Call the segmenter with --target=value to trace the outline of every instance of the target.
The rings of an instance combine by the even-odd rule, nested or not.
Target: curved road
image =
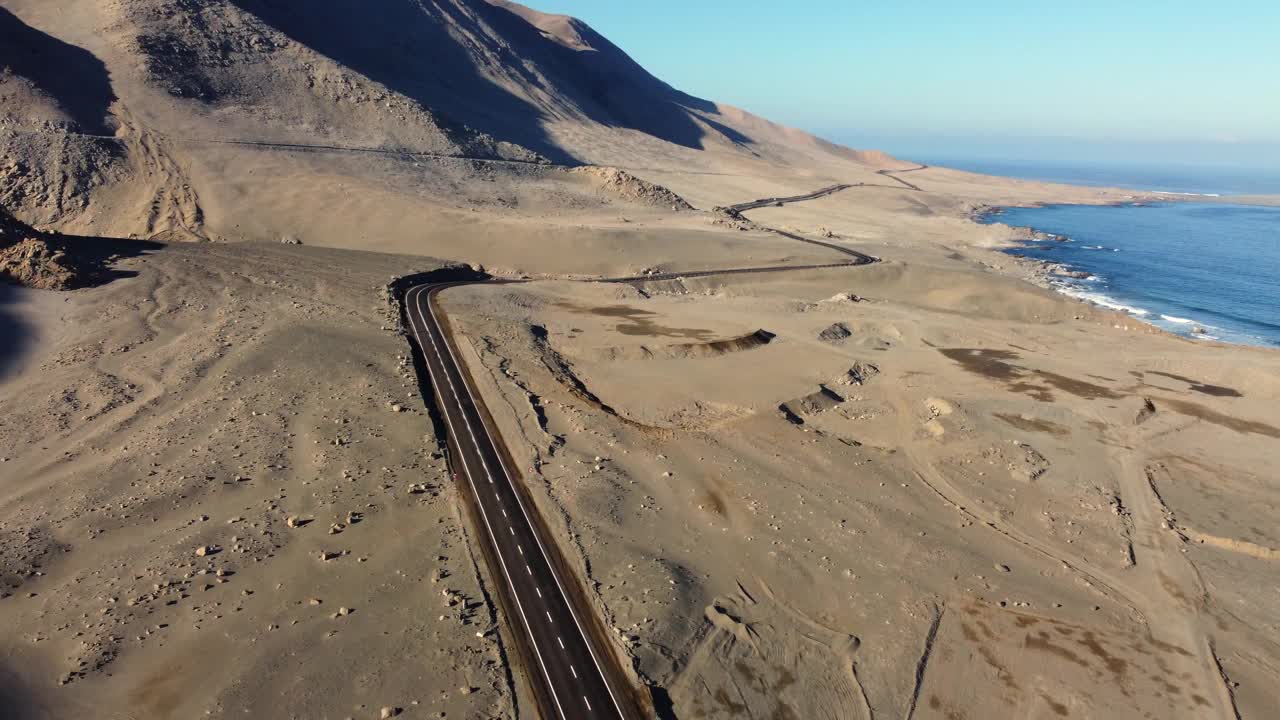
[[[848,189],[865,185],[837,184],[800,196],[766,198],[724,207],[717,207],[714,211],[723,213],[731,217],[750,222],[742,213],[750,210],[818,199]],[[836,267],[842,265],[860,265],[878,262],[877,258],[837,244],[809,238],[779,229],[756,225],[761,229],[797,241],[826,248],[853,258],[853,260],[844,263],[790,268],[794,269],[810,269],[814,267]],[[714,271],[701,274],[715,274],[745,272],[738,270]],[[695,276],[691,272],[683,276]]]
[[[839,184],[820,189],[809,194],[780,198],[776,197],[766,198],[715,209],[732,214],[739,214],[743,212],[764,207],[811,200],[820,198],[853,187],[851,184]]]
[[[914,191],[924,191],[920,187],[897,176],[898,173],[905,173],[921,171],[931,167],[927,165],[922,165],[918,167],[901,170],[890,170],[884,169],[877,171],[877,174],[887,177]]]
[[[499,579],[498,594],[504,616],[516,631],[513,639],[531,681],[542,717],[566,720],[581,718],[642,718],[652,710],[647,698],[640,696],[618,664],[607,635],[534,506],[480,396],[461,363],[445,316],[432,301],[442,289],[484,281],[475,278],[458,282],[431,282],[410,287],[404,298],[404,309],[447,431],[450,464],[476,523],[481,549],[492,574]],[[825,246],[851,257],[847,261],[825,264],[723,269],[596,280],[613,283],[636,283],[724,275],[851,267],[876,262],[876,258],[846,248],[769,228],[763,228],[793,239]],[[1129,597],[1152,601],[1121,581],[1074,564],[1042,548],[1032,540],[987,522],[993,529],[1011,540],[1062,562],[1107,594],[1143,615]],[[854,186],[836,185],[803,196],[764,199],[718,209],[735,217],[745,210],[822,197]],[[945,502],[964,511],[963,498],[956,496],[943,477],[919,477]],[[1201,655],[1201,669],[1211,677],[1221,672],[1211,641]],[[1203,635],[1193,623],[1176,629],[1189,645],[1205,645]],[[1238,717],[1228,688],[1219,702]],[[1163,558],[1156,556],[1154,567],[1159,571]],[[1147,517],[1148,529],[1155,522]]]
[[[631,720],[645,717],[647,701],[640,699],[624,673],[572,570],[568,567],[526,490],[477,388],[462,364],[446,317],[434,300],[442,290],[483,280],[425,282],[408,289],[404,297],[404,310],[447,434],[448,461],[478,528],[476,532],[486,563],[497,582],[497,594],[505,616],[515,629],[515,644],[530,677],[536,699],[544,717],[565,720],[591,718]],[[606,279],[598,282],[635,283],[727,275],[850,267],[878,262],[876,258],[850,249],[765,227],[790,239],[824,246],[850,257],[847,261],[819,264],[736,268]],[[854,186],[837,185],[802,196],[761,200],[728,208],[731,212],[821,197]]]

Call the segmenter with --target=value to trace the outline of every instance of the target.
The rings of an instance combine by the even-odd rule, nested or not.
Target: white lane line
[[[583,696],[584,703],[585,703],[588,710],[591,711],[592,709],[591,705],[589,701],[586,696]]]
[[[578,677],[578,673],[577,675],[576,668],[572,665],[570,665],[570,669],[573,676],[576,680]]]
[[[538,542],[538,549],[543,555],[543,559],[552,573],[552,578],[556,580],[556,584],[573,621],[576,626],[582,641],[591,657],[591,664],[595,665],[595,670],[600,676],[600,682],[604,682],[604,688],[609,694],[609,700],[613,701],[613,706],[617,711],[619,717],[626,717],[626,713],[622,711],[622,706],[609,683],[608,675],[604,675],[604,668],[600,663],[600,659],[595,654],[595,648],[591,646],[586,630],[582,627],[582,622],[577,616],[577,612],[573,607],[573,603],[568,600],[568,594],[564,589],[564,584],[559,577],[556,568],[547,552],[547,547],[543,546],[543,540],[534,525],[534,521],[530,520],[529,511],[525,505],[525,501],[517,490],[505,461],[497,448],[490,444],[490,449],[498,459],[499,469],[503,471],[503,476],[516,498],[516,503],[520,508],[521,514],[525,516],[525,523],[529,525],[530,531],[534,537],[534,541]],[[467,396],[471,401],[471,406],[482,423],[484,423],[484,419],[480,418],[479,403],[476,399],[475,394],[471,392],[471,386],[466,381],[466,375],[461,372],[463,367],[449,342],[449,338],[444,331],[444,325],[440,325],[433,306],[431,306],[431,295],[429,291],[426,295],[426,311],[431,314],[431,318],[435,319],[440,332],[440,339],[444,344],[444,350],[448,352],[449,359],[453,360],[453,366],[457,369],[462,381],[462,388],[467,390]],[[467,418],[466,410],[462,412],[462,420],[467,426],[467,432],[470,436],[480,457],[480,464],[484,466],[485,474],[493,480],[493,470],[489,468],[489,462],[480,450],[480,443],[476,441],[475,430],[471,428],[471,420]],[[458,396],[457,388],[453,386],[453,377],[448,372],[448,368],[444,368],[444,375],[453,391],[454,397],[458,397],[458,406],[462,406],[461,396]],[[435,349],[436,356],[440,356],[440,349],[435,342],[435,337],[431,335],[431,344]],[[563,708],[559,708],[559,698],[556,698],[557,707],[563,716]],[[419,305],[419,315],[422,316],[422,307]],[[425,315],[421,323],[426,325]],[[444,365],[443,358],[439,365]]]
[[[526,563],[526,570],[529,575],[532,576],[532,572],[529,566]]]
[[[620,705],[588,637],[559,576],[554,564],[550,560],[540,536],[532,522],[520,492],[515,489],[510,472],[502,455],[491,444],[491,449],[498,458],[506,479],[511,487],[520,508],[557,585],[561,595],[588,650],[594,665],[620,717],[626,717]],[[441,339],[452,360],[459,371],[464,388],[467,392],[474,410],[479,418],[479,404],[461,369],[464,367],[459,361],[441,325]],[[480,453],[480,460],[490,478],[493,474],[483,453]],[[435,314],[431,304],[431,296],[428,292],[426,300],[427,308],[434,318]],[[474,440],[474,435],[470,427],[470,422],[464,413],[463,417]],[[452,377],[448,378],[452,386]],[[483,424],[483,418],[479,419]]]
[[[515,533],[513,528],[509,526],[508,528],[509,530],[511,535],[514,536],[515,534]]]
[[[505,578],[515,600],[523,623],[535,653],[560,717],[569,720],[555,691],[554,683],[538,648],[537,643],[532,641],[534,635],[518,593],[512,581],[501,552],[496,552]],[[460,438],[453,425],[445,404],[443,390],[437,382],[432,382],[442,406],[441,413],[445,419],[451,433],[456,438]],[[459,454],[464,473],[475,497],[479,497],[469,465],[466,461],[465,454],[459,444]],[[432,346],[442,367],[445,371],[446,379],[454,393],[455,398],[460,406],[460,397],[457,393],[449,376],[439,349],[432,336]],[[497,549],[498,544],[493,529],[482,503],[477,502],[492,542]],[[425,354],[425,346],[422,341],[417,326],[410,322],[419,346]],[[416,307],[419,316],[424,328],[428,328],[421,305],[415,303],[412,307]],[[421,300],[422,286],[417,286],[409,291],[406,295],[406,303],[408,303],[408,295],[417,290],[417,298]],[[427,301],[427,306],[430,307],[430,295],[428,292]],[[430,365],[428,360],[427,365],[428,374],[430,372]]]
[[[546,616],[547,614],[548,621],[553,623],[554,621],[549,611],[546,611]]]
[[[561,649],[564,650],[566,649],[562,638],[558,636],[557,639]]]
[[[539,598],[542,598],[542,594],[540,588],[535,587],[535,590]]]
[[[517,548],[519,552],[523,557],[524,553],[522,546],[518,545],[517,544]]]

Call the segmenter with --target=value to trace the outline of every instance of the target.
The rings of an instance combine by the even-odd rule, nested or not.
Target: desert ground
[[[658,718],[1270,718],[1280,701],[1279,531],[1280,357],[1275,351],[1187,340],[1047,290],[1047,267],[1005,253],[1032,232],[974,220],[985,207],[1152,201],[1142,193],[991,178],[848,149],[670,89],[580,22],[493,0],[398,3],[377,19],[325,0],[308,20],[284,12],[288,3],[0,0],[0,273],[30,287],[0,287],[0,718],[533,718],[539,712],[474,533],[401,314],[398,279],[454,265],[520,283],[467,285],[440,294],[465,363],[557,544],[610,634],[610,650]],[[460,84],[401,69],[413,43],[475,71]],[[725,213],[732,204],[804,194],[839,183],[850,187],[814,200]],[[587,91],[601,63],[621,90],[603,99]],[[832,246],[875,256],[874,265],[811,268],[849,260]]]

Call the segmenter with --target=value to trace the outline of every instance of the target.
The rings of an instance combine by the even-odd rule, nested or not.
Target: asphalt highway
[[[929,169],[929,165],[922,165],[918,167],[901,170],[878,170],[878,174],[882,175],[891,179],[909,189],[916,191],[924,191],[920,187],[897,176],[897,174],[914,172]]]
[[[857,186],[849,184],[840,184],[826,187],[808,194],[786,197],[771,197],[716,209],[733,217],[744,219],[743,212],[770,206],[781,206],[786,204],[814,200]],[[878,262],[876,258],[841,245],[808,238],[797,234],[773,228],[760,227],[764,230],[800,242],[823,247],[853,258],[852,260],[838,265],[860,265]]]
[[[445,283],[412,287],[405,296],[406,313],[426,365],[441,415],[448,430],[451,467],[470,494],[481,523],[478,531],[488,563],[496,578],[504,608],[517,631],[517,642],[527,659],[543,717],[567,720],[640,718],[629,689],[616,667],[613,654],[599,640],[600,633],[578,599],[569,594],[579,592],[576,579],[568,576],[535,509],[517,486],[519,473],[508,466],[510,456],[499,449],[496,430],[491,430],[488,413],[460,361],[435,297],[439,291],[461,283]]]
[[[839,192],[854,186],[847,184],[840,184],[831,186],[803,195],[778,198],[780,197],[766,198],[730,206],[723,209],[732,213],[739,213],[764,207],[812,200]]]
[[[459,359],[447,318],[435,301],[441,290],[485,280],[427,282],[408,288],[404,298],[405,314],[425,368],[447,436],[450,466],[476,521],[481,550],[498,586],[497,593],[506,618],[513,625],[515,645],[529,674],[542,717],[565,720],[644,718],[643,706],[619,666],[573,572],[567,570],[555,544],[527,494],[477,389]],[[768,228],[763,228],[792,239],[829,248],[850,258],[844,261],[821,264],[719,269],[598,280],[613,283],[638,283],[724,275],[796,271],[857,266],[877,262],[876,258],[842,246]],[[855,186],[838,184],[803,196],[763,199],[722,209],[734,215],[755,208],[819,198]]]

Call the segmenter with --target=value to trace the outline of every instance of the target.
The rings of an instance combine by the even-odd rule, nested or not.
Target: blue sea
[[[1218,196],[1243,195],[1280,195],[1280,167],[1254,168],[1175,165],[1159,166],[1151,165],[1141,166],[1118,162],[1085,164],[1049,163],[1026,161],[969,159],[941,156],[918,158],[911,154],[912,159],[931,164],[983,174],[1086,186],[1124,188],[1166,193]]]
[[[1217,202],[1173,202],[1150,205],[1109,207],[1060,205],[1041,208],[1009,208],[988,220],[1027,227],[1068,238],[1064,243],[1050,240],[1030,242],[1011,253],[1062,264],[1093,274],[1088,280],[1055,279],[1060,291],[1114,309],[1126,310],[1137,318],[1179,334],[1236,343],[1280,347],[1280,207],[1258,207]]]

